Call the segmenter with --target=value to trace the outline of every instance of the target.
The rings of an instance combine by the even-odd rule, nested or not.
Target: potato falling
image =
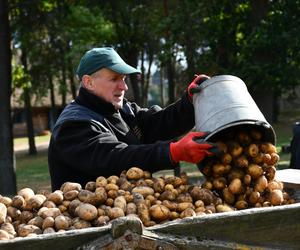
[[[222,154],[215,157],[207,158],[202,164],[202,168],[201,172],[206,176],[206,181],[201,186],[213,191],[218,194],[223,201],[228,205],[232,206],[237,209],[243,209],[253,207],[257,207],[274,206],[293,203],[295,201],[286,195],[283,189],[283,184],[274,180],[276,171],[276,165],[279,160],[279,156],[274,145],[268,142],[261,141],[262,135],[259,130],[252,129],[250,132],[240,131],[235,135],[232,134],[228,136],[226,141],[218,141],[217,144]],[[207,184],[212,182],[212,186]],[[287,197],[284,200],[283,196]]]

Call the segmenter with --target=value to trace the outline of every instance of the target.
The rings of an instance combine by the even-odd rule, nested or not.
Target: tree
[[[12,132],[11,111],[10,107],[11,85],[11,60],[10,37],[10,31],[8,13],[8,2],[5,0],[0,0],[0,66],[0,89],[1,87],[0,96],[0,165],[0,194],[11,195],[16,193],[16,181],[14,168],[13,151],[13,141]]]

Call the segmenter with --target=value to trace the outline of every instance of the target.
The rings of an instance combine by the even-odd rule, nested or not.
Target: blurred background
[[[52,127],[61,111],[76,95],[79,85],[75,75],[75,71],[81,57],[86,51],[94,47],[113,46],[127,63],[142,70],[142,75],[133,75],[128,79],[129,89],[126,97],[142,106],[146,107],[157,104],[163,107],[179,98],[196,74],[204,73],[211,76],[225,74],[236,75],[245,82],[251,95],[277,134],[277,147],[281,157],[278,168],[288,168],[290,160],[289,146],[293,136],[293,128],[300,119],[300,1],[277,0],[240,0],[236,1],[226,0],[169,0],[151,1],[117,0],[113,1],[73,0],[0,0],[1,20],[1,43],[8,46],[1,46],[1,65],[0,70],[1,86],[7,87],[1,89],[1,128],[0,143],[3,147],[0,153],[0,171],[5,178],[0,178],[0,192],[7,192],[7,183],[20,189],[25,186],[50,189],[46,152]],[[195,172],[194,166],[184,166],[186,171]]]

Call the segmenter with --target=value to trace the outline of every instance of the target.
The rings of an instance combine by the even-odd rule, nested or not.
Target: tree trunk
[[[57,112],[55,100],[54,86],[53,84],[52,77],[50,74],[48,77],[49,82],[50,94],[51,103],[50,118],[50,129],[52,132],[52,129],[56,121],[57,117]]]
[[[72,67],[71,60],[69,60],[68,65],[69,65],[68,68],[69,76],[70,86],[73,100],[74,99],[76,98],[76,88],[74,80],[74,76]]]
[[[11,60],[10,39],[10,35],[8,13],[8,2],[5,0],[0,0],[0,66],[0,90],[0,137],[0,193],[4,195],[14,195],[16,192],[16,180],[14,163],[13,146],[12,124],[11,117],[10,99],[11,93]]]
[[[35,145],[33,120],[32,119],[32,109],[31,105],[30,88],[29,90],[26,86],[24,89],[24,103],[26,116],[27,132],[28,139],[29,145],[29,155],[36,155],[37,153],[36,147]],[[26,49],[22,47],[21,61],[24,67],[25,72],[28,73],[27,62],[27,56]]]

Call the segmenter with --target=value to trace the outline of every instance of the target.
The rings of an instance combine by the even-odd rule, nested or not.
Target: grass
[[[32,156],[25,154],[16,154],[16,164],[17,186],[17,191],[24,187],[30,187],[35,191],[43,189],[50,190],[50,178],[48,170],[47,156],[47,152],[42,152],[40,150],[36,156]],[[277,169],[283,169],[289,167],[290,154],[281,152],[281,146],[289,144],[292,137],[292,126],[295,122],[300,120],[300,110],[295,111],[290,111],[282,113],[279,118],[279,122],[273,126],[277,136],[277,146],[280,156],[280,160],[277,166]],[[191,179],[196,182],[200,180],[202,177],[196,165],[195,164],[181,163],[181,169],[186,172]],[[49,134],[44,136],[39,136],[35,137],[36,144],[48,142],[50,138]],[[14,146],[19,146],[23,144],[28,144],[28,138],[18,138],[14,140]],[[164,170],[156,173],[154,176],[171,175],[175,174],[173,170]]]

